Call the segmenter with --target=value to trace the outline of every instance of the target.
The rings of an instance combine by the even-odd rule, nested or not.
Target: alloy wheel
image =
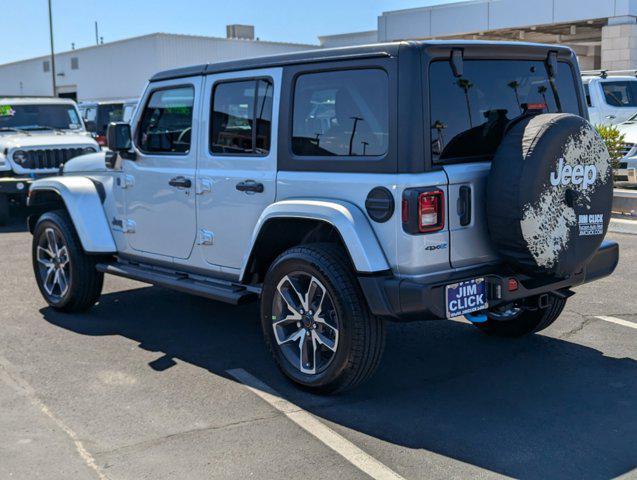
[[[284,276],[277,285],[277,291],[274,296],[272,314],[272,326],[276,340],[286,360],[295,368],[304,374],[314,375],[323,372],[329,365],[337,352],[339,337],[339,320],[333,301],[326,288],[315,276],[302,272],[295,272]]]
[[[46,228],[38,243],[36,257],[38,264],[38,268],[42,285],[46,293],[52,298],[59,299],[65,296],[69,288],[69,274],[70,261],[67,247],[62,236],[52,228]]]

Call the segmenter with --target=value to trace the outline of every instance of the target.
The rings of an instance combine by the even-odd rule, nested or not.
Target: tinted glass
[[[590,94],[590,89],[589,84],[583,84],[585,94],[586,102],[588,107],[592,107],[592,102]]]
[[[263,155],[269,152],[270,146],[272,107],[272,83],[266,80],[249,80],[216,84],[213,97],[210,139],[210,151],[219,154],[232,154]]]
[[[123,104],[106,104],[102,105],[99,105],[98,110],[97,128],[96,132],[100,135],[105,135],[107,128],[109,123],[122,121],[123,117]]]
[[[616,107],[637,107],[637,81],[611,81],[609,82],[603,82],[602,87],[607,104]]]
[[[301,156],[382,156],[387,152],[389,124],[388,77],[384,71],[377,69],[365,69],[306,74],[299,76],[296,82],[294,98],[292,145],[294,154]]]
[[[7,128],[18,128],[28,130],[59,129],[77,129],[81,127],[79,116],[75,107],[68,105],[6,105],[0,105],[0,129]]]
[[[187,153],[190,149],[192,125],[192,116],[194,96],[194,90],[191,86],[172,89],[154,91],[144,111],[140,125],[139,140],[139,146],[144,151],[154,153]]]
[[[430,89],[432,154],[434,161],[471,157],[491,157],[499,145],[509,122],[530,110],[554,113],[565,112],[580,115],[576,84],[569,64],[559,62],[557,76],[552,87],[544,62],[498,60],[488,61],[464,61],[464,75],[459,78],[454,77],[449,61],[433,62],[430,67]]]

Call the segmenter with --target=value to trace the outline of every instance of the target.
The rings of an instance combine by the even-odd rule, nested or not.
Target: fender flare
[[[56,193],[61,198],[72,221],[85,252],[90,253],[115,253],[117,249],[106,217],[98,189],[93,181],[87,177],[75,176],[67,177],[53,177],[37,180],[30,186],[28,206],[37,205],[37,192],[47,191]]]
[[[274,219],[285,218],[293,218],[315,220],[325,222],[333,226],[339,233],[348,251],[357,272],[368,273],[386,271],[390,269],[384,253],[372,228],[367,218],[357,206],[349,202],[333,200],[309,199],[295,199],[279,201],[268,206],[262,213],[257,223],[246,255],[243,260],[240,279],[245,273],[248,262],[252,254],[261,231],[266,223]]]

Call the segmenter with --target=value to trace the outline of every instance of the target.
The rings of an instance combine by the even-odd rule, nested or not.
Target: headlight
[[[83,154],[97,153],[97,149],[93,147],[86,147],[82,149]]]
[[[28,160],[26,152],[21,150],[18,150],[13,153],[13,161],[20,165],[23,165]]]

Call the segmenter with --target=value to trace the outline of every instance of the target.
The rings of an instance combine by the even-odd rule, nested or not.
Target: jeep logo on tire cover
[[[569,165],[564,165],[564,158],[560,158],[557,168],[557,172],[550,172],[550,181],[551,185],[556,186],[562,185],[565,186],[570,184],[577,185],[581,185],[584,190],[595,183],[597,176],[597,168],[594,164],[582,165],[581,164],[573,166]]]

